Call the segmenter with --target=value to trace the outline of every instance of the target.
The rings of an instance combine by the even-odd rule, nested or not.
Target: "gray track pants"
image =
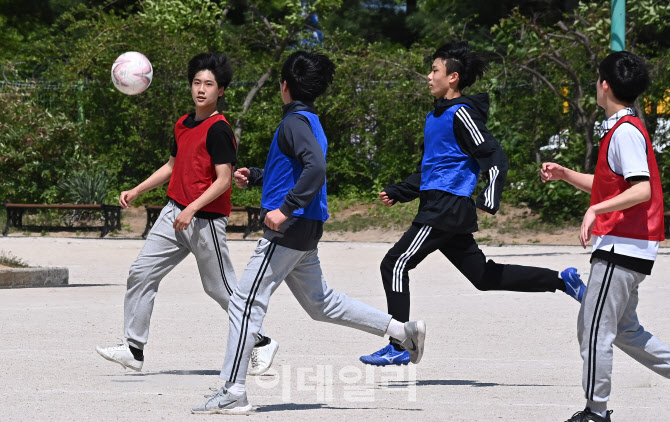
[[[124,305],[124,322],[125,336],[129,344],[142,350],[148,339],[150,322],[156,294],[161,280],[191,252],[195,256],[204,290],[211,297],[227,312],[230,297],[236,285],[236,278],[226,241],[227,216],[211,220],[194,217],[188,228],[182,231],[176,231],[173,227],[173,223],[181,211],[171,200],[162,210],[147,238],[146,242],[138,257],[130,268]]]
[[[221,373],[221,378],[229,382],[244,383],[251,353],[254,345],[254,337],[260,328],[267,311],[270,297],[283,280],[306,312],[315,320],[344,325],[378,335],[383,337],[391,319],[390,315],[340,293],[335,292],[326,284],[317,254],[318,250],[300,251],[277,245],[261,238],[232,297],[229,310],[229,331],[225,361]]]
[[[670,348],[648,332],[639,324],[636,309],[638,302],[638,288],[646,275],[594,258],[586,291],[581,306],[578,319],[578,335],[583,361],[583,385],[587,400],[594,402],[592,410],[605,411],[610,394],[613,357],[613,344],[646,367],[665,377],[670,379]]]

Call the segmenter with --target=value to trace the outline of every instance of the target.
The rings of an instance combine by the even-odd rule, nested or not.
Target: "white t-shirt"
[[[622,176],[627,180],[632,177],[641,176],[649,178],[650,174],[647,161],[647,145],[643,134],[633,124],[625,123],[617,128],[610,141],[607,157],[610,169],[615,173]],[[614,253],[649,260],[655,260],[659,246],[658,241],[636,239],[607,235],[600,236],[593,235],[593,251],[600,249],[610,251],[614,245]],[[613,127],[619,119],[627,115],[634,115],[634,111],[629,107],[618,112],[602,123],[602,129],[605,133]]]

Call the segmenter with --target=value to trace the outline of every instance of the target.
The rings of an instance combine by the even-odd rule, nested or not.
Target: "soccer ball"
[[[120,92],[129,95],[136,95],[141,93],[147,89],[152,81],[153,73],[153,69],[149,60],[143,54],[132,51],[124,53],[117,58],[111,68],[111,78],[114,85]]]

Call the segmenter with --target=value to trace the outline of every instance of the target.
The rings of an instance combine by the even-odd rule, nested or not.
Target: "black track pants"
[[[409,320],[410,306],[409,271],[417,266],[429,254],[438,250],[479,290],[499,290],[525,292],[555,292],[560,280],[557,271],[544,268],[525,266],[498,264],[491,260],[487,261],[485,256],[478,246],[472,234],[459,234],[437,230],[425,225],[413,224],[388,252],[382,261],[380,268],[387,299],[389,313],[398,321],[405,322]]]

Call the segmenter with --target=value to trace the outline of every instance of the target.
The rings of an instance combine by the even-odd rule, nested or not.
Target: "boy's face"
[[[204,108],[213,106],[215,107],[219,98],[224,94],[224,87],[219,88],[214,75],[210,70],[201,70],[194,77],[191,86],[192,97],[195,104],[196,108]]]
[[[455,71],[448,75],[444,59],[438,58],[433,61],[431,72],[427,76],[429,84],[429,88],[432,95],[439,98],[445,98],[449,90],[451,85],[458,78],[458,74]]]

